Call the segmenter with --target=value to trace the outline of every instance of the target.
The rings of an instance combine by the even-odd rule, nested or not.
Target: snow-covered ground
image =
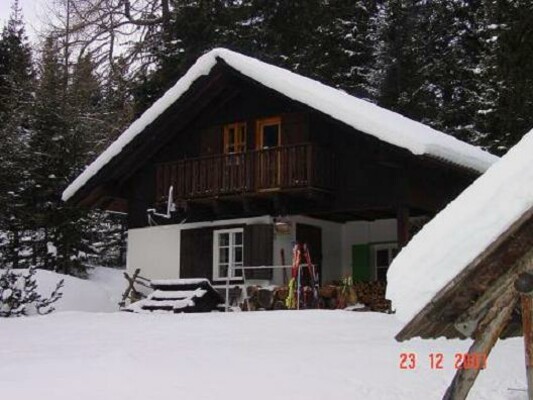
[[[433,341],[414,340],[404,343],[396,343],[393,338],[402,326],[394,315],[340,311],[271,311],[273,312],[158,315],[120,313],[57,312],[50,315],[0,320],[0,394],[3,399],[17,400],[38,398],[60,400],[212,399],[296,400],[301,399],[439,399],[452,379],[455,353],[466,351],[470,342],[441,340]],[[525,388],[522,342],[519,338],[499,342],[488,362],[488,369],[480,374],[469,399],[526,399],[525,393],[507,388]],[[417,364],[415,370],[401,370],[399,366],[401,352],[417,353]],[[444,353],[443,370],[430,370],[429,353]]]
[[[65,284],[61,291],[63,295],[61,299],[52,306],[58,311],[112,312],[118,310],[118,304],[127,285],[127,283],[123,275],[123,270],[101,267],[95,267],[89,271],[89,279],[85,280],[44,270],[37,270],[36,277],[38,285],[38,290],[45,298],[49,295],[61,279],[65,279]]]

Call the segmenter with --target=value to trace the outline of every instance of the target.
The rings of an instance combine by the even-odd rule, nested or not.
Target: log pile
[[[391,313],[391,302],[385,298],[386,282],[358,282],[347,284],[332,283],[321,287],[319,291],[320,301],[319,308],[332,309],[342,309],[359,303],[365,306],[362,310]],[[278,287],[271,287],[249,286],[247,289],[247,297],[241,304],[241,309],[245,311],[268,310],[275,310],[286,309],[285,302],[288,295],[288,288],[284,286]],[[312,292],[312,288],[306,287],[303,289]],[[306,296],[311,299],[312,295]]]
[[[391,312],[391,302],[385,298],[386,288],[386,283],[379,281],[373,281],[371,282],[355,282],[354,285],[355,290],[359,297],[359,301],[367,306],[371,311],[384,312]]]
[[[247,289],[247,297],[241,304],[241,309],[244,311],[271,310],[275,310],[286,309],[285,300],[288,295],[288,287],[271,287],[263,288],[259,286],[249,286]]]

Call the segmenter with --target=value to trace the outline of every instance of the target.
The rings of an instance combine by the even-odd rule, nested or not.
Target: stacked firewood
[[[288,287],[271,287],[263,288],[259,286],[249,286],[247,289],[247,297],[241,304],[241,309],[244,311],[269,310],[275,310],[286,309],[285,302],[288,295]]]
[[[355,282],[353,285],[361,303],[366,305],[371,311],[386,312],[390,312],[391,308],[391,302],[385,298],[386,286],[386,282],[376,281],[369,282]]]
[[[357,282],[353,283],[351,282],[335,283],[327,285],[321,287],[319,291],[320,300],[319,305],[321,308],[332,309],[344,308],[358,304],[363,304],[362,310],[381,312],[391,312],[391,302],[385,298],[386,283],[382,282]],[[271,287],[249,286],[247,289],[247,297],[241,304],[242,311],[273,310],[286,309],[285,302],[289,291],[287,287]],[[312,289],[309,287],[303,288],[309,292],[307,298],[312,300]]]
[[[340,308],[344,308],[356,305],[356,304],[363,305],[359,310],[386,312],[390,312],[391,308],[391,302],[385,298],[386,283],[382,282],[352,282],[346,279],[342,282],[334,282],[321,288],[320,293],[324,307],[329,309]]]

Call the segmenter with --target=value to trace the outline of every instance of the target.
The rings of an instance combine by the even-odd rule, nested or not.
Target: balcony
[[[156,188],[157,199],[162,200],[167,197],[170,186],[173,186],[174,199],[183,200],[280,191],[296,191],[300,189],[330,190],[334,188],[335,171],[333,154],[327,149],[311,144],[298,144],[265,149],[248,151],[236,154],[227,154],[180,160],[157,165]]]

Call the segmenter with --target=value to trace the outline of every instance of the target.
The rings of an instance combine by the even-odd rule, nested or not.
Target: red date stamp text
[[[420,359],[416,353],[412,352],[400,352],[399,368],[403,370],[415,370],[420,363],[427,363],[432,370],[441,370],[447,367],[453,366],[454,369],[483,369],[487,368],[487,355],[483,353],[455,353],[453,359],[453,364],[451,365],[446,363],[445,356],[443,353],[429,353],[427,359]]]

